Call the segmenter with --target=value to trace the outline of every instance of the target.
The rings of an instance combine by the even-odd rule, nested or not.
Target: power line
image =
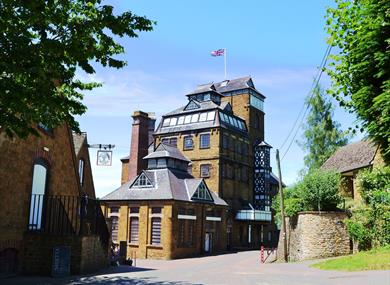
[[[280,147],[279,148],[281,151],[288,140],[290,136],[294,130],[297,125],[297,123],[299,119],[300,118],[306,104],[306,102],[304,102],[293,125],[293,126],[290,130],[287,136]],[[328,54],[329,54],[331,47],[329,44],[328,46],[321,61],[320,66],[323,66]],[[312,85],[306,97],[309,96],[315,86],[314,87],[314,82],[313,80]],[[317,70],[317,73],[315,77],[316,78],[318,77],[320,73],[322,68],[321,68]]]
[[[313,83],[311,87],[311,89],[308,95],[311,93],[309,100],[305,101],[303,108],[306,104],[306,108],[298,126],[300,126],[302,123],[305,117],[310,105],[308,103],[314,95],[314,88],[318,86],[323,73],[323,70],[326,64],[327,60],[332,48],[332,43],[330,43],[327,48],[323,58],[321,64],[317,78]],[[293,137],[292,138],[289,144],[287,149],[284,153],[282,157],[282,161],[292,146],[292,145],[299,130],[299,127],[297,127]],[[297,122],[299,117],[299,115],[296,121]],[[295,125],[295,123],[293,128],[294,130]]]

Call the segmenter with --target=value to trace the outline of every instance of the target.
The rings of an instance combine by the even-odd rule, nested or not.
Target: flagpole
[[[226,62],[226,58],[227,50],[228,49],[224,48],[224,70],[225,80],[227,79],[227,75]]]

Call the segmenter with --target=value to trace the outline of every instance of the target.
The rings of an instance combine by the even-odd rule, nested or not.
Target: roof
[[[199,202],[190,199],[203,179],[195,178],[187,172],[166,168],[162,169],[146,170],[142,172],[149,178],[153,185],[152,187],[145,187],[131,186],[139,176],[126,183],[107,195],[100,199],[104,201],[132,200],[130,201],[153,200],[173,200],[191,202]],[[213,199],[213,202],[204,201],[208,203],[227,206],[227,203],[217,195],[211,191],[209,191]]]
[[[193,94],[197,94],[202,93],[215,91],[216,89],[213,83],[208,83],[204,84],[198,85],[196,89],[188,94],[189,95]]]
[[[85,132],[78,134],[76,132],[72,132],[73,140],[75,151],[76,156],[78,155],[83,145],[87,144],[87,134]]]
[[[196,101],[196,104],[200,106],[200,108],[195,109],[185,110],[185,109],[188,104],[168,113],[164,115],[163,116],[163,117],[167,117],[169,116],[182,114],[189,113],[194,113],[194,112],[210,110],[215,109],[222,109],[222,110],[226,107],[226,103],[219,105],[214,102],[210,100],[208,101]]]
[[[219,93],[226,92],[230,92],[228,91],[243,89],[251,87],[254,88],[254,86],[252,80],[250,76],[246,76],[244,77],[238,78],[230,80],[225,80],[214,84],[216,91],[221,92]]]
[[[180,160],[188,162],[190,162],[190,160],[183,155],[178,149],[178,148],[168,145],[161,143],[157,146],[157,147],[154,152],[152,152],[143,158],[144,159],[160,158],[165,157],[169,157]]]
[[[183,132],[195,130],[208,129],[218,127],[222,127],[228,129],[233,129],[242,133],[246,134],[247,132],[245,121],[241,118],[231,113],[230,104],[227,102],[223,102],[219,105],[211,101],[207,101],[201,102],[196,101],[200,108],[188,110],[184,110],[186,106],[183,106],[163,116],[163,118],[156,130],[154,134],[166,134],[179,132]],[[223,111],[231,117],[234,118],[231,122],[227,123],[226,120],[219,120],[218,116],[216,111],[212,120],[200,121],[190,123],[176,124],[175,125],[163,126],[164,120],[170,118],[175,118],[184,117],[184,115],[189,116],[193,114],[199,114],[208,112],[212,112],[213,110],[217,111]],[[241,123],[233,124],[231,123],[235,121],[241,121]]]
[[[346,172],[357,169],[367,167],[371,165],[378,147],[369,141],[359,141],[339,148],[330,158],[322,165],[321,169],[326,170],[335,170],[341,173]]]

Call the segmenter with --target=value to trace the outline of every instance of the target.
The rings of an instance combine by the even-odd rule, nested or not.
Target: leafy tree
[[[286,216],[293,216],[302,211],[327,211],[338,210],[337,206],[341,201],[341,197],[339,193],[339,187],[341,179],[340,174],[334,171],[323,171],[318,169],[310,172],[300,181],[293,186],[285,189],[284,192],[284,203]],[[278,224],[280,224],[280,196],[278,195],[273,198],[272,207],[276,212],[275,218]]]
[[[25,137],[31,133],[37,134],[34,128],[38,122],[49,127],[54,127],[64,122],[68,123],[73,129],[78,130],[78,124],[73,117],[86,112],[86,106],[81,103],[83,96],[81,91],[90,90],[101,85],[97,83],[85,83],[75,78],[76,69],[80,69],[89,74],[95,73],[93,62],[110,67],[121,68],[127,65],[125,61],[113,57],[124,52],[124,48],[113,37],[137,37],[138,31],[151,31],[154,23],[146,18],[137,16],[128,11],[118,15],[113,14],[113,7],[108,5],[101,5],[101,0],[36,0],[32,1],[12,0],[0,0],[0,123],[1,129],[11,136]]]
[[[304,126],[304,141],[299,142],[300,146],[309,153],[304,157],[305,168],[309,172],[314,169],[318,169],[334,152],[338,147],[346,145],[348,141],[346,133],[340,130],[340,124],[333,120],[333,107],[331,102],[325,98],[323,90],[317,85],[313,91],[313,94],[306,99],[308,105],[310,109],[310,112],[307,118],[306,123]]]
[[[380,145],[386,160],[390,162],[390,30],[390,0],[336,0],[337,7],[327,9],[327,31],[330,36],[329,42],[340,50],[339,54],[332,56],[333,61],[328,65],[327,72],[332,80],[332,89],[330,93],[348,110],[357,114],[363,128],[374,141]]]

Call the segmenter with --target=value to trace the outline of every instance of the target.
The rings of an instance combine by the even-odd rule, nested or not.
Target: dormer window
[[[188,110],[199,109],[200,107],[197,103],[191,100],[184,109],[184,110]]]
[[[210,193],[203,181],[199,184],[199,185],[197,189],[191,198],[191,199],[198,200],[212,201],[213,200]]]
[[[141,173],[137,179],[133,184],[131,187],[145,187],[145,188],[149,187],[153,187],[153,185],[147,176],[143,173]]]

